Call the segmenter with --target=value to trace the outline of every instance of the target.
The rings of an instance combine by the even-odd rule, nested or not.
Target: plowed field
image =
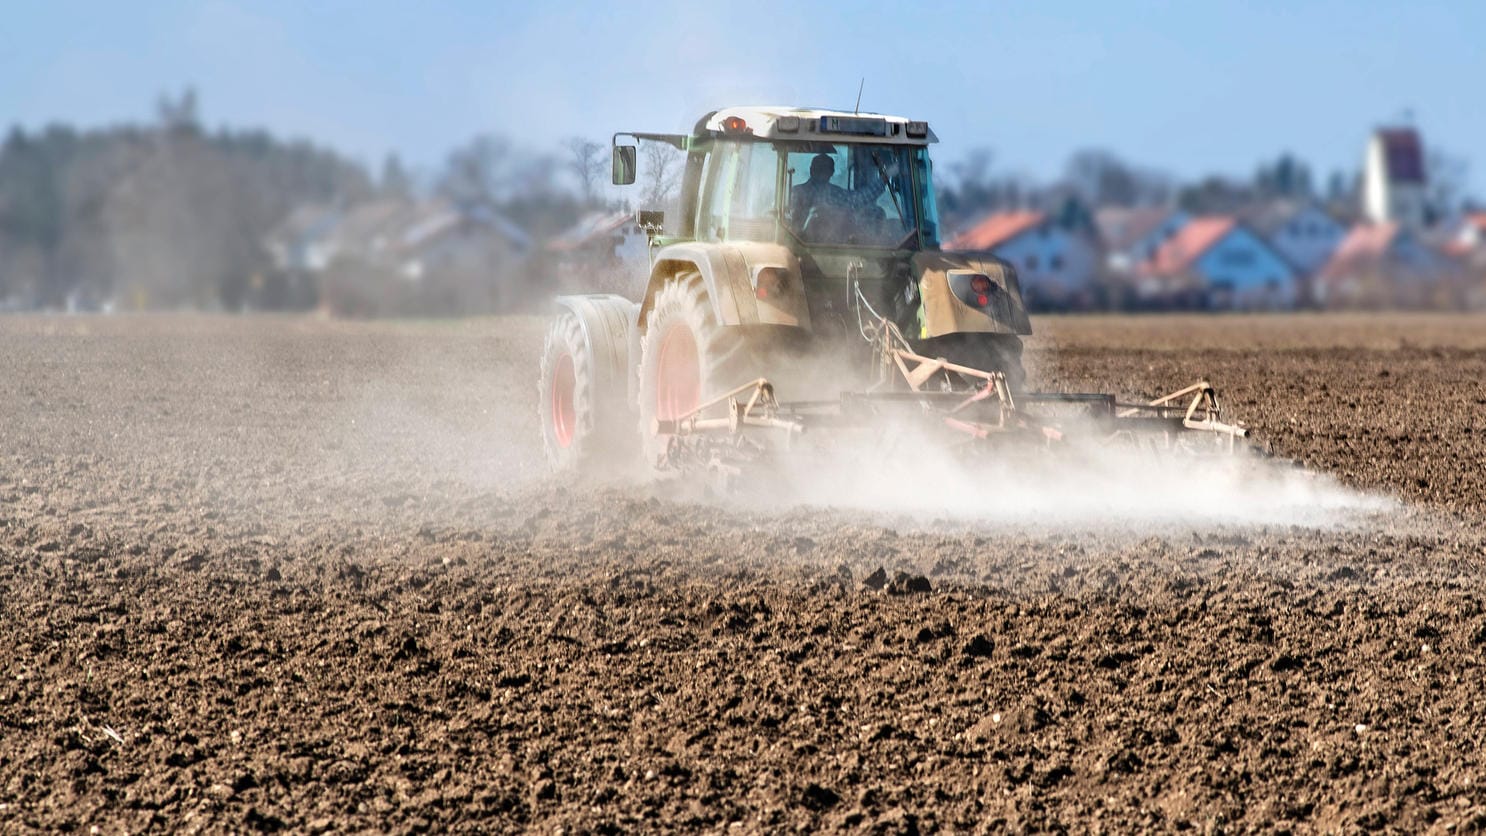
[[[1046,321],[1028,356],[1033,375],[1049,386],[1151,396],[1206,376],[1274,452],[1334,478],[1351,503],[1322,521],[1114,518],[1088,522],[855,507],[688,500],[672,485],[553,483],[541,468],[534,407],[539,320],[390,324],[262,318],[0,318],[0,830],[410,831],[867,830],[1395,829],[1486,829],[1486,318],[1404,317],[1065,318]],[[988,504],[1017,487],[985,484]]]

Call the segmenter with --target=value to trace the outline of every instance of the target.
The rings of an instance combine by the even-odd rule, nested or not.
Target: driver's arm
[[[797,229],[803,226],[810,207],[811,197],[813,193],[807,182],[793,187],[790,197],[790,221]]]

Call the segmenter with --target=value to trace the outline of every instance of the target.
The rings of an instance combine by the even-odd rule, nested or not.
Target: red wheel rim
[[[701,388],[699,355],[693,334],[687,326],[678,323],[671,326],[662,337],[658,358],[656,390],[656,417],[661,420],[676,420],[695,410],[700,403]]]
[[[556,443],[564,449],[571,445],[576,427],[576,413],[574,403],[575,375],[573,357],[569,354],[563,354],[555,365],[550,390],[552,427]]]

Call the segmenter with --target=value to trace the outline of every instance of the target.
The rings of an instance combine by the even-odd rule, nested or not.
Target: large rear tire
[[[577,316],[565,312],[554,320],[546,335],[540,366],[538,409],[544,452],[549,463],[557,471],[582,471],[591,469],[605,451],[597,430],[599,421],[593,363]]]
[[[656,465],[666,450],[670,438],[656,433],[655,420],[674,420],[689,414],[702,404],[767,373],[758,360],[758,352],[742,328],[723,326],[718,322],[699,272],[682,272],[657,290],[641,340],[641,358],[639,366],[639,416],[643,451],[647,464]]]

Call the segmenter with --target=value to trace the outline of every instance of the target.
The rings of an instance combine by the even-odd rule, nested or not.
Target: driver
[[[821,207],[839,208],[847,204],[847,194],[845,190],[830,182],[835,172],[835,162],[829,154],[822,153],[816,155],[811,162],[809,179],[804,183],[794,187],[791,196],[791,217],[794,224],[802,229],[812,210]]]

